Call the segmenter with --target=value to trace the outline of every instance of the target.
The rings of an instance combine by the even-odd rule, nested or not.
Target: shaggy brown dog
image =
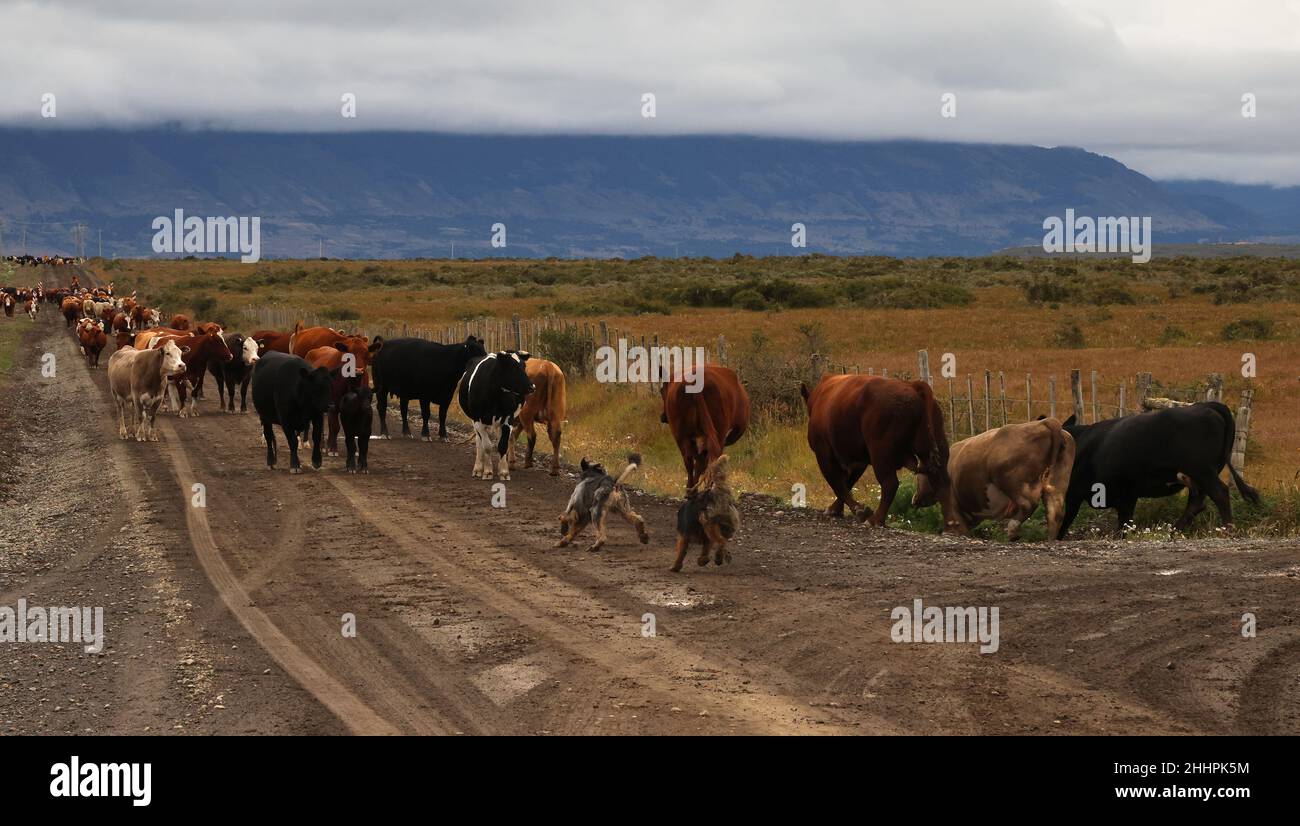
[[[708,564],[710,547],[716,566],[731,561],[731,554],[726,548],[726,542],[733,537],[740,527],[740,515],[727,479],[728,459],[724,453],[709,465],[695,487],[689,490],[685,501],[677,512],[677,531],[676,558],[671,570],[679,573],[688,548],[693,543],[699,543],[702,549],[697,561],[700,566]]]

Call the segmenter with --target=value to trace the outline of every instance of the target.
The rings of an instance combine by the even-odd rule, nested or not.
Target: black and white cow
[[[470,363],[486,355],[483,340],[470,336],[461,344],[447,345],[416,338],[400,338],[387,340],[382,348],[372,358],[371,371],[378,407],[381,436],[387,438],[386,412],[389,393],[396,395],[400,402],[403,436],[411,437],[408,421],[408,406],[411,399],[419,400],[423,423],[421,436],[424,441],[430,441],[429,427],[430,403],[437,404],[439,408],[438,439],[447,440],[446,415],[458,384]]]
[[[1133,516],[1137,499],[1169,496],[1188,488],[1187,508],[1174,527],[1185,531],[1204,507],[1207,493],[1218,509],[1223,526],[1231,528],[1232,516],[1228,489],[1219,476],[1225,465],[1243,498],[1258,504],[1258,492],[1245,481],[1229,461],[1235,436],[1235,424],[1231,411],[1219,402],[1205,402],[1158,411],[1082,425],[1072,415],[1062,426],[1076,441],[1076,454],[1066,495],[1066,510],[1057,538],[1063,538],[1085,500],[1097,508],[1115,508],[1118,515],[1117,531],[1122,532]]]
[[[240,413],[246,413],[248,388],[255,364],[259,361],[260,355],[258,343],[253,339],[242,334],[237,333],[223,335],[226,343],[234,358],[227,362],[215,360],[208,363],[209,371],[215,379],[219,389],[219,408],[234,414],[235,392],[237,386],[240,392]]]
[[[324,416],[331,403],[331,372],[323,367],[312,369],[304,359],[279,352],[267,352],[258,361],[253,371],[252,390],[254,407],[260,417],[267,449],[267,465],[273,469],[276,464],[276,451],[273,425],[279,424],[284,432],[290,451],[290,473],[302,473],[297,450],[299,432],[312,426],[312,467],[319,469],[322,463],[322,436]]]
[[[530,356],[527,352],[503,351],[482,356],[468,366],[459,390],[459,404],[473,423],[476,443],[476,457],[472,476],[490,480],[495,475],[503,480],[510,480],[508,454],[510,430],[527,396],[535,389],[526,372],[524,364]]]

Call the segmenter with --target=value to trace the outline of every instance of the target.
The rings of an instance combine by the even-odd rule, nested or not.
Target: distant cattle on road
[[[711,462],[721,456],[726,446],[732,445],[743,436],[749,426],[750,402],[746,391],[734,370],[715,364],[703,365],[703,379],[699,392],[691,392],[692,382],[686,379],[669,382],[661,387],[662,403],[661,422],[667,423],[682,456],[687,475],[686,488],[693,488]]]
[[[1117,532],[1122,532],[1132,519],[1138,499],[1170,496],[1186,488],[1188,492],[1186,509],[1173,527],[1184,532],[1204,507],[1207,494],[1215,504],[1223,527],[1233,527],[1229,490],[1219,477],[1225,466],[1243,498],[1258,504],[1260,496],[1229,463],[1236,432],[1234,419],[1229,408],[1219,402],[1204,402],[1082,425],[1072,415],[1063,426],[1076,442],[1076,456],[1066,497],[1066,512],[1058,536],[1064,536],[1085,501],[1096,508],[1114,508],[1117,512]]]
[[[957,442],[951,446],[948,467],[953,500],[951,511],[957,519],[956,530],[965,535],[983,519],[1005,520],[1008,539],[1018,540],[1021,526],[1042,503],[1045,510],[1048,538],[1055,539],[1064,515],[1065,496],[1075,455],[1074,441],[1057,419],[1045,418],[1037,421],[1006,425]],[[928,476],[918,475],[912,505],[925,508],[938,502]]]
[[[372,361],[372,377],[379,418],[381,436],[388,437],[386,414],[389,394],[398,396],[402,422],[402,436],[411,436],[408,420],[409,400],[418,400],[422,417],[422,439],[430,440],[429,427],[430,404],[438,405],[438,439],[447,440],[446,417],[449,406],[468,364],[486,355],[482,339],[469,336],[463,343],[447,345],[416,338],[399,338],[387,340]]]
[[[277,455],[273,425],[280,425],[288,443],[290,452],[290,473],[302,473],[298,454],[298,434],[311,427],[312,454],[311,461],[313,468],[320,469],[322,461],[321,451],[323,418],[330,405],[331,372],[323,368],[311,368],[304,359],[277,352],[266,352],[254,367],[252,383],[253,402],[260,419],[267,450],[266,459],[268,467],[275,468]]]
[[[941,411],[927,382],[909,381],[856,374],[826,375],[811,392],[803,385],[801,391],[809,411],[808,441],[823,475],[836,497],[827,513],[841,517],[845,505],[862,520],[882,527],[899,487],[898,470],[904,468],[926,476],[944,512],[945,526],[955,532],[956,517],[951,511],[948,470],[949,450]],[[873,514],[854,501],[852,490],[868,466],[872,467],[881,490],[880,501]]]

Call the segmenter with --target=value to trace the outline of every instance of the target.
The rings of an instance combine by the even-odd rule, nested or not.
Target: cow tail
[[[1232,451],[1235,441],[1235,421],[1230,409],[1222,403],[1212,403],[1211,407],[1223,418],[1225,425],[1225,433],[1222,451],[1222,461],[1227,467],[1233,481],[1243,498],[1254,504],[1260,504],[1260,498],[1257,490],[1247,483],[1236,468],[1232,465],[1231,458]]]
[[[699,418],[699,423],[703,426],[706,442],[705,447],[711,461],[716,460],[723,452],[723,435],[718,433],[708,409],[707,403],[703,392],[694,394],[686,394],[689,396],[693,395],[697,398],[695,402]]]
[[[920,380],[912,383],[922,401],[929,444],[928,457],[918,457],[921,463],[921,471],[932,479],[935,483],[945,484],[949,481],[947,467],[949,455],[949,449],[942,419],[942,414],[928,382]]]
[[[1042,485],[1044,494],[1054,492],[1055,488],[1051,483],[1053,471],[1060,459],[1064,448],[1063,428],[1058,420],[1051,418],[1040,420],[1048,428],[1050,435],[1050,444],[1045,468],[1042,477]]]
[[[548,416],[555,421],[547,421],[548,431],[561,432],[567,415],[567,406],[566,383],[563,372],[557,369],[548,379],[548,396],[546,401]]]

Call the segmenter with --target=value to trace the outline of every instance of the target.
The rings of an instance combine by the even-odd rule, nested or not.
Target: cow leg
[[[1127,529],[1127,526],[1132,522],[1137,502],[1137,498],[1125,496],[1117,499],[1114,504],[1117,512],[1117,518],[1116,535],[1122,537]]]
[[[298,450],[299,434],[295,427],[283,427],[290,453],[290,474],[300,474],[302,470],[298,455]]]
[[[839,462],[832,457],[824,456],[817,454],[817,461],[823,477],[831,488],[836,497],[833,503],[827,509],[826,514],[836,517],[842,517],[845,505],[852,501],[847,475]],[[850,506],[851,512],[857,511]]]
[[[446,428],[446,421],[447,411],[450,401],[446,404],[439,404],[438,407],[439,418],[438,433],[439,440],[444,442],[448,440],[448,436]]]
[[[368,474],[368,449],[372,427],[368,408],[362,412],[361,424],[357,429],[355,436],[357,442],[358,456],[358,473],[363,474]]]
[[[513,428],[507,423],[499,426],[501,431],[496,441],[495,447],[490,456],[494,460],[498,477],[505,482],[510,480],[510,459],[509,455],[510,441]]]
[[[477,421],[472,424],[474,430],[475,452],[475,461],[472,473],[472,478],[481,478],[483,473],[484,443],[483,425]]]
[[[247,394],[251,376],[251,371],[248,372],[242,381],[240,388],[241,392],[240,407],[240,414],[247,414]],[[232,413],[233,411],[233,386],[232,388]]]
[[[427,399],[420,399],[419,402],[422,420],[421,441],[429,442],[432,441],[429,431],[430,407],[430,401]]]
[[[119,415],[119,437],[124,440],[129,438],[126,420],[127,400],[114,395],[114,401],[117,406]]]
[[[261,421],[263,432],[263,436],[267,449],[266,461],[269,468],[275,468],[277,460],[275,440],[272,423],[269,419],[262,417]]]
[[[160,441],[156,431],[156,426],[155,422],[157,410],[162,400],[158,399],[151,402],[146,408],[147,416],[147,440],[153,442]]]
[[[730,552],[726,548],[727,540],[722,534],[718,526],[712,523],[706,523],[704,526],[705,532],[713,544],[714,548],[714,553],[713,558],[715,565],[720,566],[725,563],[730,563],[732,560]]]
[[[356,460],[355,456],[357,451],[358,440],[349,428],[344,427],[344,441],[347,459],[346,460],[346,469],[348,473],[356,473]]]
[[[399,405],[402,423],[402,436],[410,439],[412,435],[409,426],[409,403],[410,399],[407,397],[401,397],[399,401]]]
[[[697,480],[695,469],[696,465],[694,451],[694,443],[690,440],[684,440],[678,443],[679,449],[682,455],[687,478],[686,486],[688,491],[694,487]]]
[[[554,476],[558,476],[560,463],[562,430],[562,424],[549,422],[547,424],[547,430],[552,446],[552,454],[551,467],[549,475]],[[532,454],[532,440],[530,437],[529,446],[529,453]]]
[[[380,429],[379,434],[381,438],[390,438],[388,433],[386,421],[387,415],[388,397],[389,393],[386,387],[376,383],[375,391],[377,411],[379,419]]]
[[[322,448],[324,425],[324,418],[323,414],[317,413],[312,421],[312,431],[311,435],[312,447],[312,451],[311,462],[314,469],[319,470],[322,465]]]
[[[332,457],[339,457],[338,444],[338,438],[340,427],[339,409],[335,406],[330,408],[328,415],[328,447],[327,454]]]
[[[859,521],[870,521],[875,527],[883,527],[887,516],[898,489],[899,482],[896,470],[885,470],[878,466],[872,466],[881,489],[880,500],[875,512],[868,518],[865,508],[859,515]]]

